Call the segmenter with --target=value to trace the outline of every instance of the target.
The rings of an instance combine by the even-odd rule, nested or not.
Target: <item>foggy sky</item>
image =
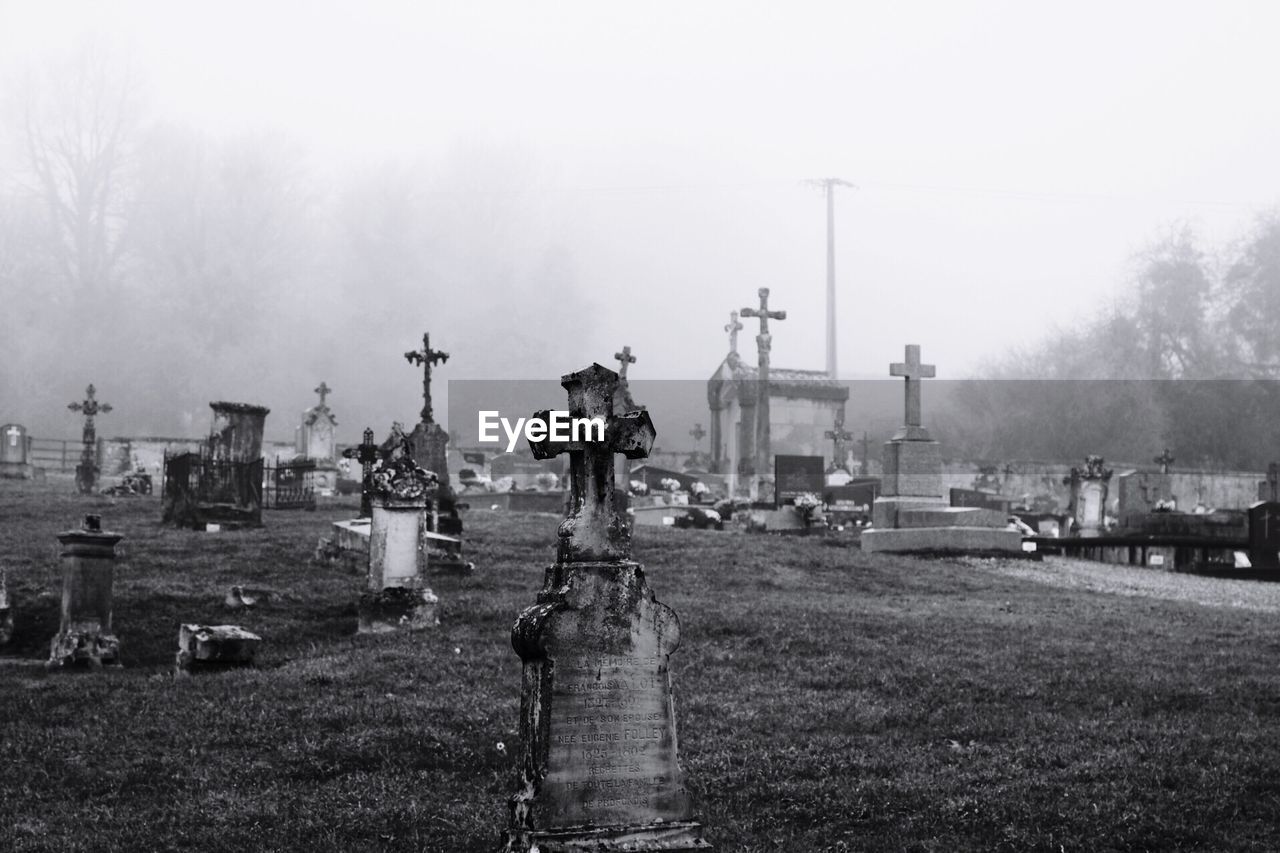
[[[1213,244],[1240,234],[1258,211],[1280,200],[1280,113],[1274,109],[1280,7],[1270,3],[1076,3],[1053,11],[1045,4],[484,3],[480,4],[48,3],[0,0],[0,75],[58,53],[88,33],[122,46],[145,74],[157,112],[223,136],[265,127],[290,136],[319,175],[367,169],[389,160],[447,163],[469,157],[465,180],[442,178],[439,192],[517,211],[514,220],[565,247],[595,312],[544,331],[569,372],[629,344],[638,356],[635,378],[705,378],[725,354],[727,312],[755,302],[756,288],[766,285],[789,319],[773,325],[775,365],[821,369],[824,360],[825,206],[805,179],[837,175],[859,185],[837,196],[838,356],[842,376],[883,376],[908,342],[920,344],[942,378],[971,376],[988,359],[1087,317],[1124,288],[1132,255],[1170,221],[1189,221]],[[431,322],[413,316],[361,346],[361,358],[397,361]],[[439,378],[527,378],[519,351],[478,367],[455,358]],[[267,402],[287,413],[309,404],[318,374],[299,375],[295,397]],[[411,370],[398,366],[403,391],[392,407],[411,421],[417,390]],[[750,323],[741,350],[754,357]],[[447,329],[432,336],[448,350]]]

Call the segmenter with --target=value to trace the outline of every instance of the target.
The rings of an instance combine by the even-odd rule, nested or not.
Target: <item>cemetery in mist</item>
[[[64,16],[0,0],[0,744],[0,850],[609,853],[906,850],[1266,850],[1280,847],[1280,674],[1280,165],[1280,120],[1265,111],[1276,11],[1258,2],[1227,12],[1083,8],[1073,21],[990,2],[910,13],[861,5],[782,7],[410,6],[184,9],[157,3],[67,4]]]

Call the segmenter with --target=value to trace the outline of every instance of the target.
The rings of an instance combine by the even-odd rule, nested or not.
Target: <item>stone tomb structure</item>
[[[1084,467],[1073,467],[1062,483],[1070,487],[1069,513],[1074,521],[1076,536],[1087,538],[1101,536],[1105,529],[1106,507],[1112,470],[1105,467],[1104,457],[1097,455],[1088,455]]]
[[[162,521],[203,530],[213,523],[222,527],[261,526],[264,468],[262,453],[264,425],[269,409],[251,404],[227,402],[211,402],[213,425],[207,442],[197,451],[165,456]]]
[[[695,820],[679,762],[674,699],[668,662],[680,643],[679,621],[673,610],[655,599],[638,564],[631,560],[628,524],[616,511],[613,454],[643,459],[656,436],[647,411],[613,414],[617,374],[596,364],[563,377],[572,417],[604,417],[607,423],[605,442],[554,443],[549,440],[531,444],[536,458],[570,454],[570,510],[558,529],[557,562],[548,568],[536,604],[521,614],[512,630],[512,643],[523,662],[519,777],[510,808],[504,853],[692,851],[711,849]]]
[[[417,465],[407,452],[390,464],[376,469],[372,477],[372,514],[369,530],[367,589],[360,596],[358,607],[360,633],[381,633],[403,629],[422,629],[437,625],[436,606],[439,601],[426,584],[427,548],[425,537],[427,507],[436,482],[434,476]]]
[[[52,641],[48,669],[78,667],[99,668],[120,665],[119,640],[114,634],[112,622],[115,549],[124,535],[102,530],[99,515],[86,515],[80,529],[66,531],[57,535],[61,548],[63,583],[59,631]]]
[[[921,379],[935,376],[935,366],[921,363],[919,345],[907,345],[904,362],[890,365],[890,375],[904,378],[905,388],[904,423],[885,446],[881,490],[872,507],[872,527],[861,532],[862,551],[923,552],[967,551],[1021,553],[1022,533],[1009,526],[1007,514],[986,508],[949,506],[942,493],[942,465],[939,446],[922,424],[921,409]]]

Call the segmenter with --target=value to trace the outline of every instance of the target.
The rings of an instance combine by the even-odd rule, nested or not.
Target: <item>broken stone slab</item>
[[[460,538],[437,533],[427,530],[423,534],[424,543],[428,550],[428,566],[432,574],[469,574],[475,570],[474,562],[463,560],[463,543]]]
[[[361,594],[358,604],[358,633],[385,633],[404,630],[418,630],[436,627],[440,624],[437,614],[438,598],[429,588],[402,586],[389,587],[379,591],[367,591]]]
[[[176,674],[180,677],[188,675],[194,670],[229,668],[252,666],[262,641],[261,637],[236,625],[219,625],[181,624],[178,641],[179,648],[176,659]]]
[[[345,552],[351,552],[368,555],[370,548],[371,518],[358,518],[333,523],[333,542],[338,549]]]

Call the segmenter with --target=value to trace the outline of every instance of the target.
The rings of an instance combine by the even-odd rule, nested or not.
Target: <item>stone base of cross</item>
[[[601,418],[605,421],[604,441],[529,441],[535,459],[550,459],[562,453],[570,455],[570,511],[559,527],[558,558],[560,562],[605,562],[626,559],[630,553],[630,539],[626,516],[619,513],[614,497],[616,485],[613,456],[620,453],[629,459],[647,458],[656,435],[650,416],[644,409],[615,416],[614,401],[619,381],[619,375],[598,364],[564,376],[561,383],[568,393],[569,418]],[[535,418],[549,424],[549,411],[535,413]]]

